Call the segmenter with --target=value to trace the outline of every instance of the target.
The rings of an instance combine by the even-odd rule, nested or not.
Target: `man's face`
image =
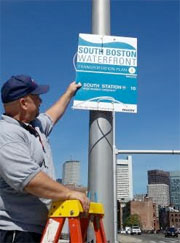
[[[24,97],[26,101],[26,105],[27,117],[28,122],[32,121],[33,119],[39,115],[39,108],[42,101],[40,97],[38,96],[40,95],[30,94],[28,95],[25,97]]]

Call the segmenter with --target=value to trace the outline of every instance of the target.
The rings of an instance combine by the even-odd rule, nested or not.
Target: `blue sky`
[[[179,71],[180,65],[179,57],[180,57],[179,1],[173,0],[162,0],[158,1],[152,0],[135,0],[129,1],[111,0],[111,31],[112,35],[138,38],[138,114],[116,113],[116,148],[121,149],[180,149],[180,75]],[[64,0],[38,0],[0,0],[1,5],[0,32],[0,85],[13,74],[29,74],[40,83],[49,83],[51,88],[49,93],[43,96],[42,112],[46,110],[65,90],[69,83],[75,79],[75,73],[72,60],[77,48],[79,33],[91,33],[91,1],[85,0],[74,1]],[[56,126],[50,137],[56,169],[57,177],[61,177],[62,163],[68,159],[81,160],[81,183],[85,185],[87,181],[89,125],[89,111],[71,110],[71,103],[65,115]],[[168,171],[175,170],[180,170],[180,155],[133,155],[133,165],[134,193],[141,193],[146,192],[147,178],[147,170],[154,169],[160,169]],[[0,113],[4,112],[1,104],[0,106]],[[121,158],[125,156],[117,156]]]

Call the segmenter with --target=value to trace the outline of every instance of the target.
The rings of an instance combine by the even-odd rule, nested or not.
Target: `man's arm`
[[[57,102],[46,111],[46,114],[48,114],[52,120],[54,124],[59,120],[64,113],[71,99],[77,90],[77,89],[81,87],[81,84],[77,84],[74,82],[72,82],[69,86],[65,93],[63,94]]]
[[[90,201],[89,200],[84,193],[79,192],[71,190],[59,183],[53,180],[47,175],[43,172],[39,172],[27,185],[24,189],[25,189],[25,191],[38,197],[51,199],[55,201],[60,200],[65,200],[76,199],[80,201],[85,212],[88,212],[89,208]]]

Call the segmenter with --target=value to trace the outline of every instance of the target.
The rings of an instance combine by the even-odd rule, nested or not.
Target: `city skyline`
[[[117,200],[127,201],[132,200],[138,196],[138,195],[142,196],[143,195],[148,195],[148,190],[151,189],[149,190],[155,189],[149,187],[149,185],[153,185],[156,184],[160,184],[161,189],[160,190],[164,190],[164,186],[168,185],[169,189],[168,188],[169,198],[169,205],[171,204],[180,208],[179,199],[180,195],[178,191],[177,192],[177,187],[179,187],[180,175],[180,170],[168,171],[159,170],[155,168],[151,170],[146,172],[147,178],[147,180],[146,191],[139,193],[141,194],[134,193],[133,180],[132,162],[133,163],[132,155],[128,155],[125,159],[118,159],[116,164],[117,166]],[[87,185],[80,184],[72,182],[73,179],[77,177],[76,176],[73,178],[69,179],[71,182],[65,183],[63,178],[65,178],[64,174],[65,168],[64,168],[66,163],[70,164],[74,162],[78,162],[78,178],[81,177],[80,171],[79,170],[81,166],[81,162],[79,160],[75,160],[71,158],[70,160],[66,161],[63,163],[62,174],[61,178],[57,179],[61,179],[63,184],[76,184],[80,186],[84,186],[86,187]],[[77,168],[72,168],[75,166],[71,165],[69,166],[71,167],[66,168],[66,170],[70,170],[67,174],[66,178],[70,178],[73,170],[77,170]],[[176,203],[174,205],[172,200],[171,199],[172,194],[170,189],[173,185],[173,196]],[[121,194],[126,195],[125,197],[120,199],[120,195],[123,195]],[[125,179],[125,181],[120,183],[119,179]],[[119,190],[118,188],[122,183],[123,187]],[[170,183],[171,179],[173,184]],[[126,196],[129,195],[129,198]],[[168,181],[167,179],[166,177],[168,177]],[[176,191],[175,189],[174,187],[176,187]],[[167,190],[165,187],[165,191]],[[124,168],[120,167],[123,166]],[[163,186],[161,185],[164,184]]]
[[[180,51],[179,42],[179,0],[161,0],[157,1],[149,0],[145,1],[141,0],[120,1],[111,1],[111,35],[117,36],[134,37],[138,38],[138,75],[137,79],[138,87],[138,114],[116,113],[115,124],[115,144],[117,149],[137,149],[180,150],[180,104],[179,55]],[[13,74],[30,74],[37,82],[50,84],[50,92],[42,97],[43,102],[40,111],[45,111],[65,90],[69,83],[75,79],[75,71],[73,65],[73,57],[77,50],[79,33],[91,33],[91,0],[77,1],[64,1],[60,0],[46,1],[10,0],[6,1],[0,0],[1,17],[0,68],[0,85]],[[72,157],[81,161],[81,184],[87,185],[88,163],[89,111],[71,110],[72,102],[64,116],[54,129],[50,137],[57,178],[62,176],[62,163]],[[158,169],[168,171],[180,170],[180,155],[133,155],[133,176],[134,194],[146,192],[147,178],[147,170]],[[118,155],[118,159],[123,159],[125,155]],[[3,113],[3,108],[0,104],[0,112]]]

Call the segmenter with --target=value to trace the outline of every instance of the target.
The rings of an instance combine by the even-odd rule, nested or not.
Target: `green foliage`
[[[141,224],[140,218],[139,215],[135,214],[129,216],[125,219],[124,226],[128,226],[132,227],[132,226],[136,225],[140,226]]]

